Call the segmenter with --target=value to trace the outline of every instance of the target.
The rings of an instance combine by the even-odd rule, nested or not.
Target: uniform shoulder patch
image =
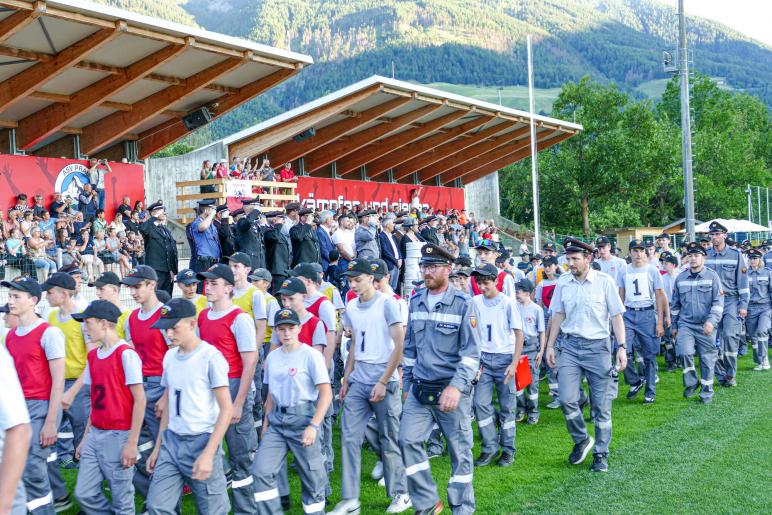
[[[477,317],[473,315],[469,317],[469,322],[470,326],[474,329],[477,327]]]

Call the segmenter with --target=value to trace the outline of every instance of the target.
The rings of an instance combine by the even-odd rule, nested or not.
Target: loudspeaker
[[[314,128],[310,128],[298,134],[293,137],[293,140],[298,143],[315,136],[316,132]]]
[[[202,107],[191,112],[185,115],[182,120],[186,128],[190,131],[194,130],[205,125],[211,121],[212,115],[206,107]]]

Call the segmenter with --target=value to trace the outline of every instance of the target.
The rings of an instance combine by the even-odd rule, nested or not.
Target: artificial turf
[[[474,470],[474,484],[478,513],[717,513],[772,513],[772,371],[752,372],[754,364],[748,355],[739,361],[738,387],[727,389],[716,386],[714,402],[708,406],[682,397],[681,372],[666,373],[662,362],[655,405],[642,405],[642,391],[636,401],[625,400],[627,386],[620,380],[619,397],[613,404],[613,435],[609,457],[610,471],[605,474],[589,473],[590,456],[583,465],[571,466],[566,459],[572,447],[561,410],[550,410],[543,407],[550,401],[544,381],[541,386],[540,407],[541,417],[538,425],[517,424],[517,457],[514,466],[504,469],[492,465]],[[384,513],[389,503],[384,490],[369,478],[375,462],[374,453],[363,451],[361,504],[363,514]],[[432,470],[444,502],[446,483],[450,475],[450,459],[445,456],[431,460]],[[289,513],[302,514],[298,475],[290,472],[293,506]],[[331,478],[333,494],[329,511],[340,498],[340,470],[338,461]],[[182,514],[195,513],[192,497],[185,496]],[[77,471],[62,471],[71,489]],[[77,514],[76,507],[66,513]],[[480,452],[476,444],[475,456]]]

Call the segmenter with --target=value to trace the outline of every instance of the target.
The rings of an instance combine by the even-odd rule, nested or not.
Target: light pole
[[[678,0],[679,22],[679,59],[680,81],[681,113],[682,143],[684,188],[685,219],[686,231],[690,242],[695,240],[695,220],[692,163],[691,131],[690,112],[688,58],[686,36],[684,1]]]
[[[541,249],[540,234],[540,219],[539,186],[537,164],[537,152],[536,129],[534,118],[535,114],[535,107],[532,55],[532,44],[530,33],[527,37],[528,71],[529,91],[530,121],[531,157],[532,186],[534,221],[534,234],[533,243],[534,253]]]

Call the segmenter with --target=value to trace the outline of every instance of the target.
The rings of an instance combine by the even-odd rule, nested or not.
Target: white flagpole
[[[538,253],[541,248],[540,235],[540,218],[539,187],[537,163],[537,148],[536,127],[534,119],[535,111],[535,104],[533,78],[532,47],[531,35],[529,34],[527,38],[528,73],[529,95],[529,108],[531,115],[530,124],[531,158],[532,192],[533,198],[534,234],[533,243],[534,253]]]

